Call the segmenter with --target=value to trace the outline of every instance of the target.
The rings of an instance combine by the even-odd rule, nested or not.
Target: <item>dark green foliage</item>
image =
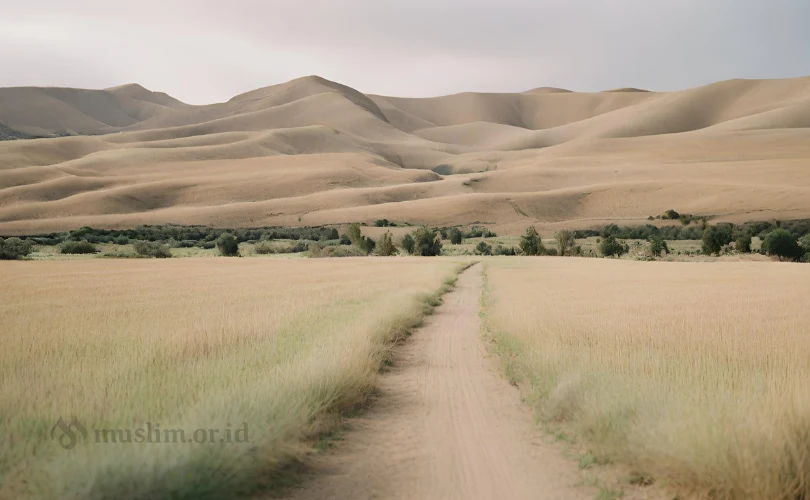
[[[352,245],[351,240],[348,234],[345,234],[340,236],[340,244],[343,245]]]
[[[799,242],[801,248],[804,253],[803,261],[810,262],[810,234],[807,235],[803,236]]]
[[[411,234],[406,234],[403,238],[401,242],[402,247],[410,254],[413,254],[415,250],[415,240]]]
[[[799,245],[795,237],[788,231],[784,229],[777,229],[768,233],[763,242],[762,248],[767,254],[777,256],[781,260],[783,259],[798,260],[803,256],[803,250]]]
[[[219,251],[222,256],[239,256],[239,250],[238,241],[235,236],[229,233],[222,233],[216,241],[216,245]]]
[[[603,238],[599,244],[599,250],[601,254],[605,257],[613,257],[611,256],[620,257],[625,253],[625,249],[623,244],[618,241],[613,235],[609,235]]]
[[[392,236],[390,232],[387,232],[380,237],[377,246],[377,254],[381,256],[389,256],[394,255],[398,252],[393,242]]]
[[[367,255],[373,252],[376,245],[374,241],[370,238],[362,235],[361,229],[360,225],[355,223],[350,225],[348,232],[349,239],[354,246],[363,251]]]
[[[492,255],[492,247],[488,244],[481,240],[476,246],[474,251],[476,255]]]
[[[575,241],[574,232],[567,230],[560,230],[555,236],[557,244],[559,255],[564,256],[568,256],[572,255],[573,250]]]
[[[485,238],[496,237],[496,233],[493,232],[484,227],[472,227],[468,232],[464,234],[464,238],[477,238],[481,237]]]
[[[497,245],[493,252],[494,255],[499,255],[512,256],[517,255],[517,250],[513,247],[506,247],[501,245]]]
[[[449,238],[451,243],[454,244],[461,244],[463,241],[463,235],[461,231],[457,228],[452,228],[449,232]]]
[[[681,218],[681,216],[677,211],[670,209],[665,212],[661,217],[661,219],[668,220],[677,220]]]
[[[27,240],[23,240],[17,237],[11,237],[6,239],[0,238],[0,260],[14,260],[21,259],[30,254],[32,247],[31,243]]]
[[[441,254],[442,246],[440,236],[437,231],[432,230],[425,226],[424,226],[413,232],[413,238],[415,243],[413,254],[421,256],[437,256]]]
[[[558,254],[558,252],[556,248],[549,248],[546,253],[547,253],[548,256],[557,256]]]
[[[730,224],[719,224],[715,226],[708,226],[704,231],[702,242],[702,247],[703,253],[708,255],[717,254],[722,250],[723,246],[727,245],[733,241],[733,226]]]
[[[648,249],[649,253],[652,257],[659,257],[663,254],[669,254],[670,251],[666,242],[660,235],[652,237],[649,241],[649,245]]]
[[[440,231],[440,235],[442,240],[447,240],[449,237],[447,229],[443,228]]]
[[[98,252],[98,249],[91,243],[82,239],[81,241],[67,241],[62,244],[59,251],[63,254],[93,254]]]
[[[134,243],[134,248],[137,254],[144,257],[164,258],[168,258],[172,257],[169,246],[158,242],[138,241]]]
[[[735,245],[735,250],[741,253],[750,253],[751,251],[752,238],[751,233],[746,230],[739,230],[735,235],[734,239]]]
[[[542,255],[546,253],[546,249],[544,247],[541,239],[534,226],[531,226],[526,229],[525,235],[521,237],[520,246],[521,250],[524,255],[533,256]]]
[[[390,224],[388,220],[386,219],[375,220],[375,226],[378,227],[388,227]]]

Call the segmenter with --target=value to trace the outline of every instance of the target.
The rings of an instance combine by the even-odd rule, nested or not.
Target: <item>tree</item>
[[[415,249],[415,241],[411,234],[406,234],[403,238],[401,242],[402,247],[410,254],[413,254]]]
[[[533,256],[542,255],[546,253],[546,252],[541,239],[534,226],[530,226],[526,231],[525,235],[521,238],[520,247],[524,255]]]
[[[555,236],[557,243],[559,254],[561,256],[570,256],[575,242],[574,235],[572,231],[567,230],[563,230],[558,232]]]
[[[806,261],[810,261],[810,233],[800,239],[799,243],[801,247],[804,252]]]
[[[461,231],[457,228],[456,229],[455,227],[450,230],[449,235],[450,242],[453,244],[461,244],[463,241],[463,235]]]
[[[386,219],[375,220],[375,226],[378,227],[385,227],[389,226],[389,221]]]
[[[660,236],[652,236],[649,241],[649,252],[652,257],[660,257],[662,253],[666,254],[670,253],[668,246],[665,240]]]
[[[777,229],[767,234],[761,248],[769,255],[776,255],[780,260],[787,259],[798,261],[803,255],[803,250],[799,245],[795,237],[789,231],[782,229]]]
[[[32,247],[30,242],[16,237],[6,238],[7,239],[0,238],[0,260],[13,260],[20,259],[30,254]]]
[[[720,253],[722,247],[732,242],[733,239],[731,226],[726,224],[713,226],[707,226],[704,231],[702,243],[702,251],[708,255]]]
[[[348,236],[351,243],[359,248],[363,249],[363,238],[360,225],[358,223],[354,223],[349,226],[348,232]]]
[[[735,241],[735,250],[741,253],[750,253],[751,251],[752,236],[750,232],[746,230],[741,230],[736,233],[734,243]]]
[[[599,244],[599,250],[601,254],[605,257],[621,257],[625,252],[625,247],[612,235],[610,235],[601,240]]]
[[[222,233],[216,241],[216,245],[219,251],[222,256],[239,256],[239,251],[238,242],[235,236],[229,233]]]
[[[415,255],[426,256],[437,256],[441,254],[442,246],[439,234],[435,231],[424,226],[413,232],[413,238],[415,242],[414,251]]]
[[[492,247],[484,241],[480,241],[475,248],[475,254],[478,255],[492,255]]]
[[[381,236],[377,244],[377,254],[381,256],[389,256],[394,255],[398,252],[393,242],[392,236],[389,230]]]

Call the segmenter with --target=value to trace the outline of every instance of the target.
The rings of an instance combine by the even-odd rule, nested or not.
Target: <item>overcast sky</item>
[[[775,78],[810,75],[810,0],[799,0],[391,0],[140,0],[127,3],[107,0],[38,0],[26,2],[3,2],[0,20],[0,86],[61,86],[100,88],[135,82],[195,104],[221,102],[242,92],[314,73],[369,93],[403,96],[432,96],[464,91],[522,91],[541,86],[557,86],[585,92],[630,86],[659,90],[680,89],[731,78]]]

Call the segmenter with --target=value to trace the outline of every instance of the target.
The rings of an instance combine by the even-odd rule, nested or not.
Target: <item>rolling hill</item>
[[[31,234],[81,227],[126,227],[148,223],[204,224],[223,227],[333,224],[380,219],[437,225],[486,224],[506,233],[519,232],[532,223],[541,228],[594,226],[610,221],[639,222],[670,209],[735,221],[810,218],[810,77],[778,80],[731,80],[683,91],[662,93],[629,88],[587,94],[545,87],[514,94],[466,93],[430,98],[401,98],[363,94],[355,89],[314,76],[245,93],[223,103],[195,107],[134,84],[102,90],[51,88],[0,88],[0,139],[0,152],[0,234]]]

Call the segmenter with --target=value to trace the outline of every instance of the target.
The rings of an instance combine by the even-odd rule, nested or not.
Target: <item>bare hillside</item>
[[[662,93],[630,88],[588,94],[543,87],[516,94],[467,93],[431,98],[400,98],[372,95],[317,77],[307,77],[239,95],[224,103],[196,107],[134,84],[102,90],[47,88],[0,88],[0,120],[3,138],[60,137],[0,141],[0,234],[45,232],[82,226],[113,227],[172,222],[230,226],[327,224],[380,219],[444,225],[482,223],[513,233],[532,223],[540,227],[585,226],[612,221],[640,221],[669,209],[736,220],[810,217],[810,77],[779,80],[732,80],[678,92]]]

